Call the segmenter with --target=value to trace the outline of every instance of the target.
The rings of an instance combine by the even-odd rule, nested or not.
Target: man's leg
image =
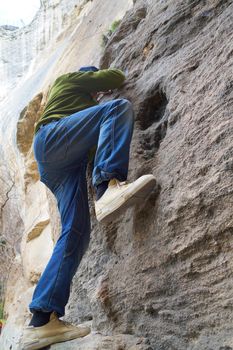
[[[56,197],[61,217],[62,230],[51,257],[38,283],[34,292],[32,301],[29,307],[33,314],[29,327],[25,329],[21,343],[24,350],[31,350],[40,349],[52,344],[85,336],[91,332],[89,327],[79,327],[68,324],[57,318],[64,315],[65,306],[69,298],[71,282],[89,242],[90,234],[90,223],[86,181],[86,156],[84,160],[79,162],[79,165],[68,171],[70,172],[62,171],[58,172],[46,164],[40,166],[43,170],[44,181]]]
[[[80,261],[89,239],[89,215],[87,199],[85,173],[81,169],[81,165],[85,156],[92,147],[98,144],[93,175],[93,182],[97,185],[114,177],[123,180],[127,178],[129,150],[133,126],[133,113],[131,105],[127,100],[119,99],[81,111],[59,121],[47,125],[41,129],[35,137],[34,150],[37,161],[41,179],[54,193],[57,199],[62,221],[62,233],[56,245],[52,256],[36,287],[30,307],[32,312],[38,310],[46,312],[56,311],[60,316],[64,315],[64,307],[68,300],[71,279]],[[78,248],[67,256],[66,250],[74,240],[71,246]]]
[[[52,171],[47,172],[46,181],[47,186],[51,189],[56,197],[61,218],[62,231],[56,244],[52,255],[37,285],[33,295],[33,300],[29,306],[32,313],[38,310],[49,312],[55,311],[59,316],[63,316],[65,312],[65,307],[69,298],[71,282],[89,242],[90,234],[90,223],[87,190],[85,174],[86,170],[86,161],[77,168],[72,169],[67,173],[60,173],[58,177]]]
[[[130,102],[124,99],[117,99],[84,110],[62,119],[57,122],[53,122],[47,125],[37,132],[41,134],[37,138],[42,138],[45,145],[40,147],[40,153],[35,149],[36,160],[42,163],[53,164],[58,169],[71,168],[77,164],[80,159],[89,152],[92,147],[97,146],[93,175],[93,185],[96,186],[104,181],[108,181],[112,178],[116,177],[121,181],[126,181],[128,170],[130,142],[132,137],[134,120],[132,106]]]

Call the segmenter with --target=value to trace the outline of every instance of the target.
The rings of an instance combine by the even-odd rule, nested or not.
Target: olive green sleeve
[[[113,89],[119,88],[123,83],[125,79],[125,75],[124,74],[121,70],[115,69],[108,69],[104,70],[100,70],[96,72],[82,72],[70,73],[68,77],[74,79],[78,87],[82,90],[89,93],[93,92],[106,91]]]

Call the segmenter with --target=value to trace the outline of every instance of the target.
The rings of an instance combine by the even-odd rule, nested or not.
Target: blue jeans
[[[61,317],[65,312],[65,307],[69,298],[71,281],[89,244],[90,234],[90,221],[86,177],[86,170],[88,153],[92,147],[97,146],[92,180],[94,186],[112,178],[117,178],[121,181],[126,180],[128,171],[129,152],[133,129],[133,111],[130,102],[124,99],[118,99],[89,108],[69,116],[42,126],[36,134],[34,140],[34,152],[38,165],[41,181],[52,191],[56,198],[61,219],[62,230],[51,257],[35,289],[32,300],[29,306],[31,312],[38,310],[47,312],[54,311]]]

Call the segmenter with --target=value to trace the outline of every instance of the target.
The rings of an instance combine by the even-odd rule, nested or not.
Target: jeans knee
[[[133,110],[133,108],[132,103],[128,100],[124,98],[119,99],[115,100],[118,101],[119,104],[124,106],[125,107],[129,110]]]
[[[132,120],[133,123],[134,117],[134,113],[132,103],[128,100],[123,98],[121,99],[115,100],[118,101],[119,106],[123,109],[125,113],[124,113],[128,120]]]

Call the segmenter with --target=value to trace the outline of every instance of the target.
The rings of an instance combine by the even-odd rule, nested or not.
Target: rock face
[[[127,81],[123,88],[110,97],[126,97],[133,103],[135,111],[135,130],[132,144],[129,180],[148,172],[156,175],[157,187],[149,199],[139,207],[130,209],[117,221],[107,226],[99,225],[94,218],[92,192],[90,187],[90,201],[92,216],[92,236],[89,248],[73,281],[71,298],[67,308],[66,319],[74,323],[83,322],[92,323],[92,333],[84,339],[51,346],[52,350],[67,349],[188,350],[233,350],[233,298],[232,294],[233,222],[232,210],[233,198],[233,143],[232,139],[233,89],[232,71],[233,59],[233,1],[171,1],[138,0],[126,14],[102,53],[100,63],[101,67],[114,66],[128,72]],[[25,125],[31,126],[38,115],[43,102],[37,83],[34,87],[23,113],[14,116],[11,127],[18,122],[17,143],[22,158],[14,163],[24,165],[17,180],[23,189],[21,199],[27,210],[22,214],[24,230],[22,230],[21,256],[16,259],[9,284],[6,307],[10,318],[0,341],[4,350],[17,348],[9,332],[13,333],[17,341],[20,328],[28,316],[26,308],[32,289],[51,250],[53,241],[59,233],[59,222],[54,201],[50,194],[38,181],[31,151],[31,139],[25,141]],[[53,78],[61,73],[75,68],[78,39],[71,35],[67,52],[60,54],[48,76],[41,78],[44,96]],[[104,9],[109,12],[113,3],[106,8],[106,3],[91,1],[82,8],[89,16],[83,16],[78,33],[83,38],[89,21],[93,20],[93,33],[97,28]],[[37,270],[29,256],[29,245],[34,244],[34,255],[43,242],[50,248],[44,256],[36,256],[42,262]],[[25,275],[21,288],[21,301],[11,292],[11,286],[15,283],[17,293],[20,289],[13,277],[23,270]],[[66,40],[73,27],[71,19],[68,27],[61,33],[56,47]],[[91,57],[91,44],[87,41],[83,47],[84,58]],[[31,205],[35,196],[42,211],[36,220],[36,208]],[[4,153],[15,153],[13,140]],[[17,309],[18,321],[14,323],[13,308]],[[47,58],[52,57],[51,51],[46,51]],[[42,63],[37,72],[48,65]],[[117,17],[115,12],[109,24]],[[58,7],[62,9],[62,2],[58,2]],[[128,2],[124,12],[131,6]],[[25,89],[29,86],[26,80]]]

